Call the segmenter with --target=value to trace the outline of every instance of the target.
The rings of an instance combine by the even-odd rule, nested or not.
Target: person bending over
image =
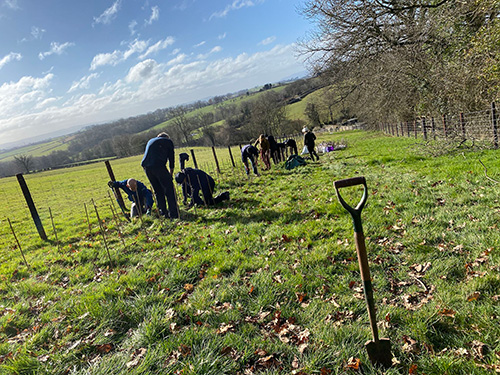
[[[129,179],[121,181],[109,181],[107,185],[111,188],[119,188],[123,190],[127,195],[129,200],[132,202],[130,210],[130,217],[132,218],[144,214],[150,215],[153,204],[153,199],[152,192],[141,182],[133,178],[129,178]]]
[[[184,170],[176,174],[175,177],[176,182],[182,186],[183,198],[183,203],[186,204],[189,197],[191,197],[190,207],[195,204],[202,205],[215,205],[225,200],[229,200],[229,192],[224,192],[214,197],[213,195],[215,187],[215,182],[212,177],[202,170],[190,168],[185,168]],[[200,198],[200,192],[201,190],[202,198]]]
[[[259,153],[256,147],[250,144],[246,144],[248,145],[243,146],[241,150],[241,153],[242,161],[245,167],[246,174],[249,175],[250,170],[249,167],[249,160],[251,164],[255,175],[259,176],[259,174],[257,168],[257,160]]]

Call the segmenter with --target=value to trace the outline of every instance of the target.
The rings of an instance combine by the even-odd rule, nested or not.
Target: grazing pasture
[[[317,142],[346,140],[348,148],[320,155],[320,162],[289,170],[276,165],[258,177],[244,175],[238,147],[232,149],[236,165],[233,169],[227,149],[216,149],[222,174],[216,173],[211,149],[195,149],[199,167],[210,172],[217,182],[217,191],[229,190],[232,199],[214,208],[181,206],[181,220],[163,221],[153,216],[127,222],[112,212],[118,208],[106,184],[109,178],[103,162],[24,176],[50,241],[40,240],[15,178],[1,179],[0,190],[3,201],[0,210],[0,294],[0,373],[12,374],[380,374],[370,363],[364,345],[371,337],[354,244],[352,219],[335,198],[334,180],[364,175],[368,185],[368,200],[362,214],[380,333],[391,340],[394,365],[385,374],[486,374],[500,370],[500,246],[497,150],[460,149],[438,157],[429,156],[421,140],[387,137],[378,132],[353,132],[320,135]],[[148,184],[138,156],[110,161],[117,179],[134,177]],[[345,188],[341,195],[354,206],[363,192],[358,188]],[[11,222],[22,249],[17,246],[7,219]]]

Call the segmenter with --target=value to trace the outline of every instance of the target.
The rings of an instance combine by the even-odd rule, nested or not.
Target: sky
[[[303,6],[304,0],[26,0],[0,0],[0,146],[37,137],[41,140],[48,134],[148,113],[160,108],[166,108],[258,86],[306,74],[306,68],[295,44],[314,27],[299,11]]]

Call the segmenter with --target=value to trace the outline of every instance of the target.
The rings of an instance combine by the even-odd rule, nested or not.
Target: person
[[[302,130],[302,131],[304,135],[304,145],[306,146],[309,153],[311,157],[312,161],[314,161],[314,157],[316,157],[316,161],[319,161],[319,157],[315,150],[315,142],[316,138],[315,134],[306,127],[305,126]]]
[[[290,148],[290,154],[293,155],[298,155],[298,151],[296,142],[293,138],[289,139],[285,142],[286,147]]]
[[[257,140],[254,145],[255,146],[259,145],[260,147],[260,156],[265,166],[264,170],[266,170],[270,169],[270,157],[269,159],[270,146],[268,141],[266,137],[262,134],[261,134]]]
[[[132,178],[128,178],[130,179],[119,181],[109,181],[107,185],[111,188],[119,188],[123,190],[127,195],[129,200],[132,202],[130,210],[130,218],[132,218],[144,214],[151,215],[151,211],[153,204],[153,199],[152,192],[141,182]]]
[[[179,214],[172,177],[174,169],[175,158],[174,145],[167,133],[162,132],[156,137],[149,140],[146,146],[144,155],[141,164],[155,192],[158,208],[162,216],[172,219],[178,218]],[[169,164],[169,172],[166,167],[167,161]],[[166,206],[168,201],[168,213]]]
[[[276,154],[278,162],[284,161],[285,159],[286,146],[285,143],[281,142],[278,142],[277,145],[277,149]]]
[[[181,153],[179,154],[180,168],[181,172],[184,168],[185,170],[185,162],[189,160],[189,155],[186,153]]]
[[[274,136],[270,135],[266,137],[269,144],[270,149],[270,153],[271,157],[273,160],[274,164],[278,164],[278,163],[280,160],[280,155],[278,154],[279,148],[278,149],[278,144],[275,139]]]
[[[248,162],[249,160],[251,164],[255,175],[259,176],[259,174],[257,168],[257,158],[259,154],[259,153],[256,147],[250,144],[246,144],[248,145],[243,146],[241,150],[241,153],[242,161],[245,167],[246,174],[249,175],[249,171],[250,171]]]
[[[202,205],[215,205],[225,200],[229,200],[229,192],[224,192],[214,197],[213,196],[215,186],[215,182],[213,178],[205,172],[201,170],[192,168],[186,168],[175,175],[175,179],[178,184],[182,186],[183,198],[183,203],[187,204],[188,197],[191,197],[190,207],[195,204]],[[204,199],[200,199],[200,190]]]

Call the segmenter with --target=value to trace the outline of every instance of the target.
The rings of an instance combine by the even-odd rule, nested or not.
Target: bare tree
[[[172,111],[174,115],[172,120],[174,129],[181,135],[183,142],[188,143],[191,138],[191,131],[193,130],[193,126],[191,122],[187,117],[187,109],[183,106],[177,106]]]
[[[23,171],[28,174],[32,170],[33,166],[33,159],[32,155],[20,154],[22,155],[17,155],[13,157],[15,162],[18,167],[22,168]]]

